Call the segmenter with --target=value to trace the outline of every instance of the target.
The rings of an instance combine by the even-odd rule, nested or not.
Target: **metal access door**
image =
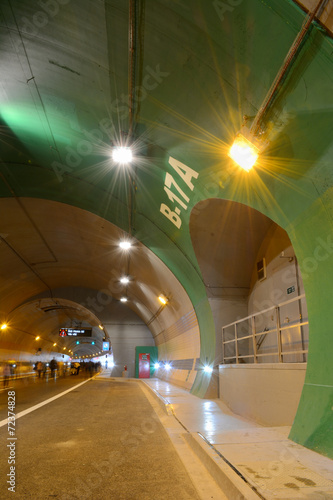
[[[150,354],[148,353],[139,353],[139,378],[150,378]]]

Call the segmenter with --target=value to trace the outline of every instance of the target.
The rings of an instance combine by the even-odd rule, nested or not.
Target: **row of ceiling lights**
[[[119,243],[119,246],[121,249],[126,251],[131,249],[132,245],[130,241],[126,240],[124,240]],[[158,299],[162,305],[166,305],[167,304],[169,300],[164,294],[159,294]],[[125,285],[126,285],[130,282],[130,278],[128,276],[124,276],[120,278],[120,282]],[[4,323],[0,325],[0,330],[4,330],[8,327],[7,323]],[[120,302],[125,302],[129,301],[127,297],[124,296],[120,298]],[[104,326],[100,324],[98,326],[102,331],[104,330]],[[36,336],[35,340],[40,340],[40,336]],[[53,343],[53,347],[57,346],[57,343]],[[122,148],[125,149],[130,149],[128,148]],[[63,349],[66,350],[65,346]]]
[[[132,245],[128,240],[124,240],[119,243],[119,247],[124,250],[129,250],[132,246]],[[158,299],[162,305],[166,305],[168,303],[169,299],[163,294],[158,295]],[[123,276],[119,281],[123,284],[128,284],[130,281],[129,277],[125,276]],[[127,302],[127,297],[123,297],[119,300],[122,302]],[[128,148],[117,148],[120,149],[130,149]]]
[[[124,164],[131,162],[133,157],[132,154],[131,149],[127,147],[116,148],[113,152],[113,160],[119,163]],[[124,241],[120,241],[119,246],[121,249],[126,251],[130,250],[132,246],[131,242],[127,240],[122,240]],[[163,306],[167,304],[169,300],[164,294],[159,294],[158,299]],[[126,285],[130,282],[130,278],[128,276],[124,276],[120,278],[120,282],[125,285]],[[0,325],[0,330],[6,330],[8,326],[6,322]],[[120,301],[124,303],[128,301],[128,297],[124,296],[120,298]],[[98,324],[99,328],[103,331],[105,326]],[[41,336],[36,336],[35,339],[36,341],[40,340]],[[89,356],[96,356],[99,354],[103,354],[100,352]],[[57,342],[53,342],[53,347],[57,346]],[[74,354],[72,350],[68,348],[68,352]],[[63,351],[67,349],[66,347],[63,347]]]
[[[100,351],[96,353],[91,355],[81,356],[84,357],[88,357],[97,356],[103,354],[102,351]],[[5,323],[4,323],[0,326],[0,330],[4,330],[7,329],[8,325]],[[42,338],[40,336],[36,336],[34,341],[38,341]],[[67,351],[73,355],[75,353],[70,349]],[[54,342],[52,347],[56,347],[58,343]],[[61,349],[63,350],[67,350],[66,346]],[[101,325],[98,326],[101,328]],[[103,330],[103,327],[102,328]]]

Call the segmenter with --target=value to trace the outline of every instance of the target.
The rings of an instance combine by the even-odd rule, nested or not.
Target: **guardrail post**
[[[237,330],[237,323],[235,323],[235,348],[236,360],[236,364],[240,363],[239,362],[238,357],[239,354],[238,349]]]
[[[253,342],[253,351],[254,363],[257,363],[257,349],[255,333],[256,333],[255,320],[255,316],[252,316],[251,319],[252,338]]]
[[[278,305],[275,309],[276,313],[276,319],[277,337],[278,357],[279,362],[283,362],[282,352],[281,335],[280,315],[280,309]]]

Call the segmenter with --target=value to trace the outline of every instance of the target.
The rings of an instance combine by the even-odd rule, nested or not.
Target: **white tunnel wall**
[[[277,363],[277,356],[270,355],[257,358],[257,364],[247,358],[241,359],[239,364],[225,364],[219,366],[219,394],[221,399],[236,413],[264,425],[273,426],[292,425],[297,409],[305,378],[306,366],[306,358],[301,353],[283,357],[283,363]],[[304,293],[303,283],[295,254],[288,238],[281,228],[274,226],[266,236],[258,253],[257,260],[265,259],[266,265],[266,277],[262,280],[258,279],[256,265],[252,272],[251,291],[248,298],[247,312],[243,317],[250,315],[287,301]],[[273,350],[277,351],[277,335],[273,330],[276,326],[275,309],[262,315],[256,316],[256,332],[272,330],[271,334],[267,336],[257,352],[264,353]],[[281,326],[291,324],[299,319],[300,311],[297,302],[280,307]],[[290,328],[282,339],[290,349],[299,348],[302,341],[299,328]],[[239,354],[248,354],[252,352],[252,338],[240,343]],[[302,321],[307,321],[306,300],[302,299]],[[308,345],[308,327],[306,325],[303,329],[305,347]],[[243,330],[239,324],[238,331]],[[233,321],[241,318],[235,317]]]

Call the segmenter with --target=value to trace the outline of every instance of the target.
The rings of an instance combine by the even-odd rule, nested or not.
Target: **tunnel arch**
[[[25,345],[24,336],[31,338],[31,342],[26,342],[27,354],[35,351],[35,337],[42,331],[40,342],[44,342],[46,351],[56,352],[57,348],[53,348],[54,332],[75,320],[94,327],[101,341],[103,335],[98,329],[98,323],[104,325],[104,335],[110,330],[110,315],[115,314],[120,321],[135,324],[134,317],[139,319],[137,328],[144,332],[143,324],[149,331],[160,352],[161,359],[165,361],[175,360],[173,374],[161,373],[164,377],[191,388],[197,370],[196,366],[200,353],[199,329],[195,312],[184,288],[164,263],[150,250],[137,239],[101,217],[76,207],[50,200],[31,198],[1,198],[1,210],[9,215],[2,221],[2,242],[1,246],[3,278],[1,289],[1,320],[8,322],[8,329],[1,333],[5,355],[6,346],[16,352]],[[133,247],[130,254],[126,254],[117,247],[123,237],[132,241]],[[182,371],[182,361],[188,356],[183,352],[187,344],[189,360],[185,361],[190,370]],[[162,292],[168,299],[168,304],[163,308],[157,299]],[[16,343],[10,341],[11,333],[21,330],[21,337],[15,337]],[[125,286],[120,283],[120,277],[129,275],[129,283]],[[124,305],[120,300],[125,295],[129,301]],[[89,354],[96,352],[89,346]],[[129,309],[134,312],[125,314]],[[145,332],[142,336],[148,338]]]
[[[232,363],[258,364],[283,362],[287,368],[288,363],[306,361],[307,354],[287,354],[294,349],[301,351],[308,347],[309,332],[305,292],[297,258],[287,233],[267,216],[248,206],[238,202],[216,198],[210,198],[198,203],[191,212],[190,229],[192,243],[205,284],[208,300],[214,317],[216,341],[215,356],[215,365]],[[248,339],[243,341],[239,340],[237,352],[233,343],[222,344],[222,328],[236,321],[238,322],[238,337]],[[283,329],[280,337],[282,356],[270,355],[270,352],[278,353],[278,347],[275,311],[280,304],[285,304],[279,311],[279,321]],[[263,334],[254,352],[252,336],[253,327],[257,336],[262,331],[272,331],[267,336]],[[302,387],[297,383],[294,400],[289,403],[296,410]],[[234,325],[226,329],[227,341],[234,338]],[[231,406],[248,411],[245,405],[236,405],[230,397]],[[264,418],[260,413],[260,405],[257,401],[257,418],[263,422]],[[260,311],[269,309],[274,319]],[[254,326],[247,318],[255,314]],[[261,262],[264,269],[259,274],[257,266]],[[255,418],[255,411],[250,415],[244,412],[244,416]],[[220,374],[220,384],[231,383],[222,379]],[[287,325],[295,322],[295,326],[288,330]],[[224,388],[220,386],[220,394],[225,394]],[[297,372],[290,372],[290,384],[292,384],[292,374]],[[283,415],[281,421],[286,422],[287,417]],[[248,385],[248,392],[255,389]],[[302,322],[298,319],[302,313]],[[300,322],[305,325],[297,327]]]

